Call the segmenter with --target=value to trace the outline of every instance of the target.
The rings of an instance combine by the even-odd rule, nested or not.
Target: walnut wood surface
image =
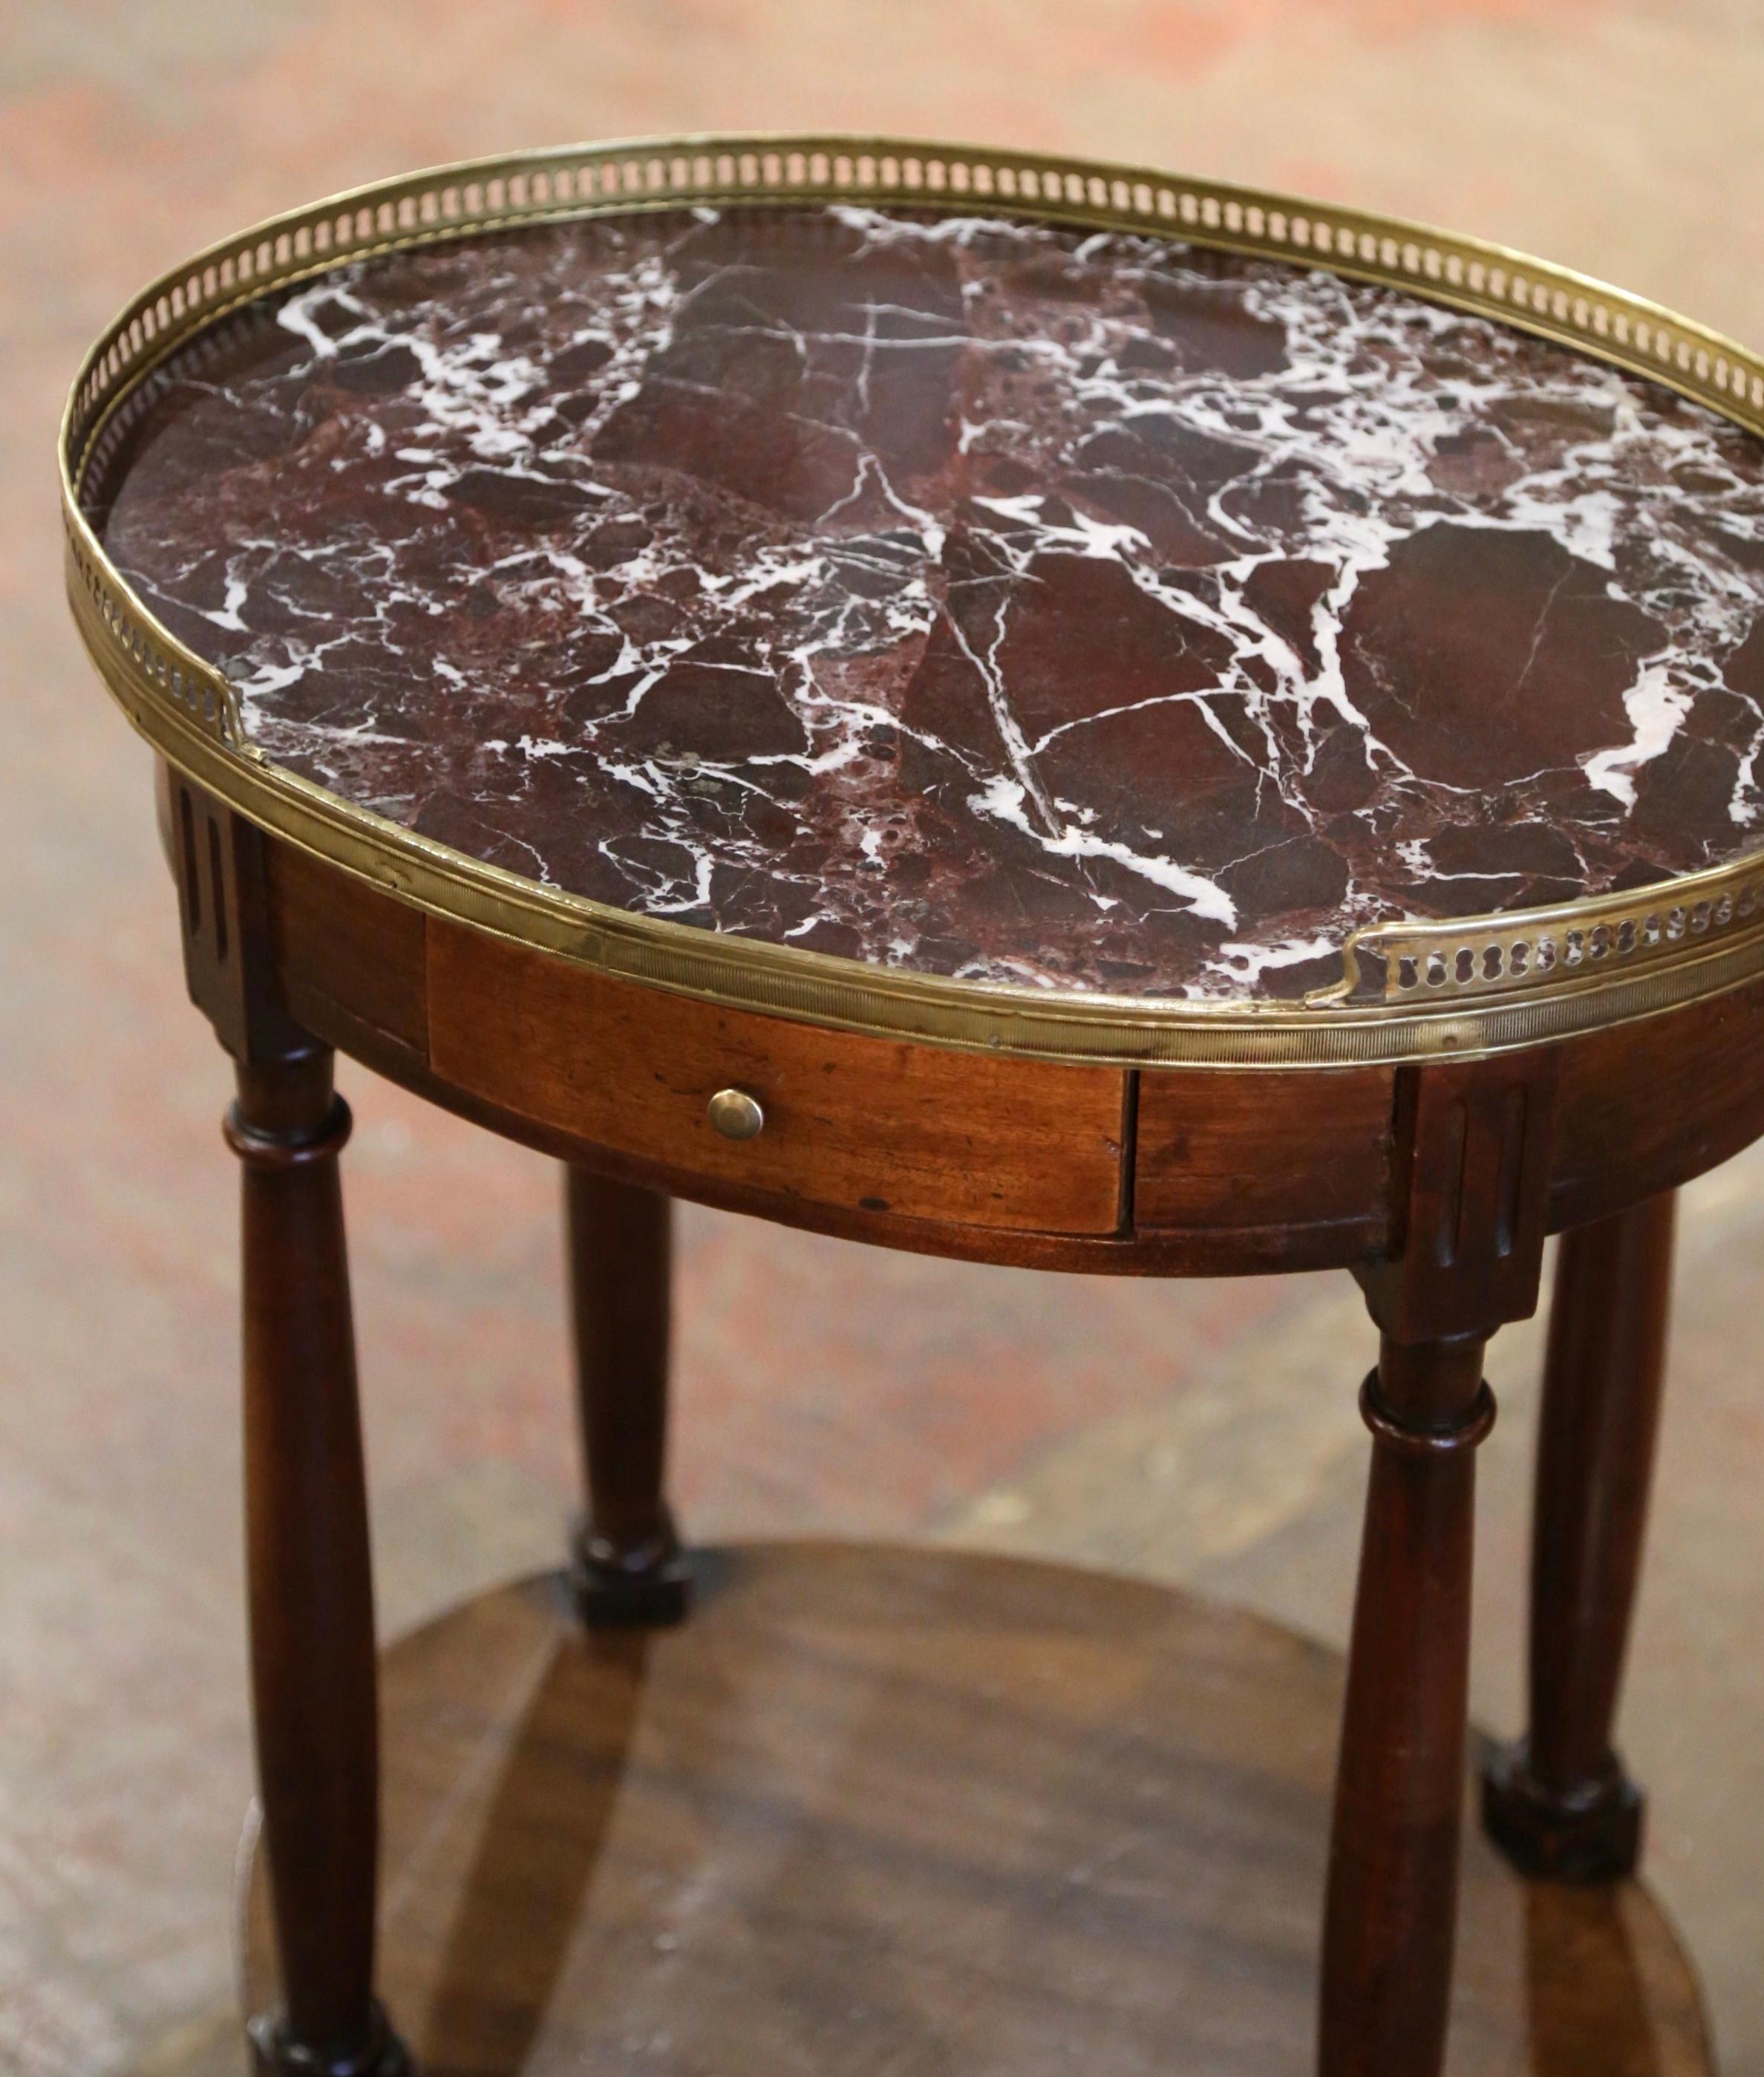
[[[313,1029],[327,1029],[336,1014],[378,1033],[419,1059],[427,1057],[426,926],[423,914],[291,845],[273,846],[269,878],[273,943],[283,987],[297,1015],[307,1011]]]
[[[613,1150],[686,1167],[708,1176],[858,1209],[994,1227],[1105,1234],[1121,1226],[1127,1077],[1121,1072],[969,1056],[730,1011],[597,976],[472,930],[431,918],[428,935],[430,1063],[440,1076],[543,1122]],[[705,1110],[711,1095],[727,1086],[747,1091],[762,1103],[767,1122],[758,1138],[735,1143],[714,1131]]]
[[[1342,1247],[1374,1253],[1384,1238],[1390,1179],[1396,1071],[1388,1067],[1318,1072],[1274,1071],[1234,1076],[1190,1069],[1142,1072],[1139,1077],[1134,1203],[1135,1226],[1149,1230],[1212,1229],[1245,1237],[1303,1222],[1338,1262]],[[1303,1177],[1306,1198],[1301,1210],[1294,1184]]]
[[[372,2000],[377,1839],[377,1680],[367,1507],[337,1153],[349,1133],[349,1111],[332,1093],[330,1051],[321,1048],[303,1057],[242,1066],[227,1136],[242,1162],[245,1463],[252,1673],[258,1773],[272,1892],[286,1979],[285,2014],[252,2016],[260,2067],[293,2071],[304,2054],[327,2073],[389,2070],[381,2020]]]
[[[1496,1838],[1522,1871],[1588,1881],[1632,1871],[1641,1848],[1641,1799],[1612,1746],[1618,1699],[1640,1567],[1662,1394],[1672,1266],[1675,1200],[1670,1193],[1564,1236],[1558,1257],[1546,1362],[1537,1467],[1529,1664],[1529,1735],[1492,1766],[1485,1788],[1485,1816]]]
[[[672,1200],[656,1193],[614,1181],[572,1164],[565,1172],[566,1232],[571,1318],[588,1505],[573,1538],[575,1580],[584,1615],[591,1621],[610,1625],[676,1620],[685,1613],[689,1576],[665,1496],[672,1304]]]
[[[808,1544],[705,1555],[700,1609],[681,1630],[611,1637],[580,1630],[561,1576],[487,1594],[393,1648],[385,1663],[386,1832],[382,1983],[427,2077],[670,2073],[905,2071],[978,2077],[1309,2077],[1330,1773],[1342,1687],[1338,1659],[1268,1624],[1155,1588],[1067,1569],[955,1554]],[[1462,2077],[1704,2077],[1712,2071],[1695,1985],[1666,1921],[1640,1888],[1525,1889],[1479,1837],[1468,1842],[1449,2071]],[[268,1996],[272,1970],[259,1890],[248,1971],[255,2000]]]
[[[1500,1326],[1529,1317],[1537,1306],[1546,1222],[1561,1049],[1542,1047],[1468,1063],[1446,1062],[1400,1071],[1396,1079],[1390,1233],[1383,1251],[1356,1270],[1373,1317],[1386,1337],[1402,1344],[1493,1331]]]
[[[1529,1316],[1537,1301],[1561,1055],[1540,1047],[1508,1055],[1403,1069],[1396,1078],[1391,1232],[1382,1255],[1355,1271],[1382,1335],[1379,1364],[1361,1390],[1361,1411],[1374,1437],[1339,1759],[1325,1917],[1318,2062],[1321,2077],[1440,2077],[1453,1966],[1470,1634],[1475,1447],[1491,1429],[1496,1409],[1480,1371],[1486,1339],[1500,1325]]]
[[[1539,1509],[1533,1571],[1538,1620],[1531,1652],[1532,1763],[1541,1779],[1566,1791],[1593,1780],[1608,1763],[1617,1693],[1641,1550],[1662,1384],[1671,1268],[1674,1201],[1655,1198],[1624,1217],[1579,1230],[1563,1241],[1546,1376],[1537,1476]]]
[[[1764,1133],[1764,1077],[1758,1071],[1764,1051],[1764,983],[1754,983],[1679,1011],[1592,1034],[1562,1046],[1550,1217],[1553,1230],[1591,1222],[1691,1180],[1729,1159]]]
[[[289,1016],[270,940],[268,873],[269,843],[256,827],[216,799],[186,781],[177,778],[163,792],[164,835],[177,887],[185,983],[191,1000],[209,1019],[219,1042],[235,1059],[284,1058],[311,1048],[311,1037]]]
[[[1362,1409],[1374,1438],[1339,1752],[1325,1907],[1318,2066],[1320,2077],[1436,2077],[1442,2067],[1452,1982],[1466,1731],[1476,1446],[1492,1422],[1493,1405],[1480,1376],[1484,1341],[1472,1334],[1406,1347],[1384,1338],[1378,1367],[1363,1388]]]
[[[874,1039],[713,1006],[613,980],[453,922],[395,920],[380,897],[355,895],[334,919],[325,870],[303,862],[286,873],[248,846],[230,885],[237,913],[260,862],[266,927],[252,926],[252,971],[269,945],[280,972],[266,998],[281,1016],[309,1017],[424,1093],[561,1153],[571,1162],[572,1278],[593,1517],[578,1550],[577,1586],[662,1568],[680,1584],[660,1484],[665,1397],[665,1213],[661,1187],[872,1238],[1023,1260],[1042,1248],[1112,1250],[1139,1269],[1267,1268],[1338,1258],[1355,1268],[1385,1340],[1363,1403],[1375,1438],[1350,1667],[1338,1753],[1324,1929],[1319,2064],[1323,2077],[1440,2077],[1451,2000],[1462,1803],[1474,1487],[1472,1452],[1493,1414],[1479,1368],[1486,1336],[1533,1309],[1553,1191],[1588,1188],[1584,1170],[1558,1166],[1563,1147],[1592,1170],[1644,1148],[1671,1161],[1699,1158],[1700,1142],[1657,1130],[1658,1091],[1641,1092],[1632,1065],[1649,1047],[1576,1055],[1571,1044],[1380,1072],[1159,1075],[1057,1066]],[[714,1133],[706,1109],[718,1088],[744,1090],[764,1108],[763,1132],[736,1143]],[[1569,1717],[1591,1719],[1602,1705],[1596,1663],[1570,1670],[1558,1699]],[[197,959],[191,986],[225,1035],[231,1000]],[[1730,1095],[1700,1120],[1712,1138],[1744,1130],[1745,1105]],[[476,1958],[492,1942],[488,1924],[442,1944]],[[1731,1010],[1711,1022],[1729,1044],[1748,1020]],[[1691,1012],[1671,1021],[1679,1045],[1695,1035]],[[554,1922],[535,1917],[528,1931],[542,1949]],[[407,2002],[393,1967],[385,1988]]]
[[[1130,1077],[1137,1143],[1109,1186],[1102,1100],[1087,1146],[1088,1183],[1040,1177],[1017,1211],[1049,1225],[1006,1224],[970,1176],[953,1207],[896,1187],[886,1213],[867,1205],[876,1164],[901,1159],[891,1148],[860,1146],[865,1133],[886,1142],[891,1120],[866,1083],[846,1080],[855,1106],[837,1136],[816,1132],[816,1161],[782,1178],[722,1143],[701,1159],[704,1133],[680,1111],[659,1141],[597,1121],[594,1099],[543,1084],[543,1068],[472,1044],[469,1082],[430,1053],[429,1028],[477,1030],[487,968],[476,957],[432,956],[447,938],[500,951],[494,940],[443,923],[288,845],[264,846],[270,922],[282,997],[300,1023],[416,1092],[495,1130],[633,1183],[849,1237],[934,1253],[1089,1272],[1207,1275],[1352,1266],[1378,1258],[1392,1230],[1395,1076],[1389,1070],[1142,1071]],[[1662,1016],[1559,1043],[1548,1221],[1551,1230],[1604,1217],[1718,1164],[1764,1132],[1764,982]],[[523,1029],[530,1052],[579,1044],[607,987],[640,1001],[649,1052],[671,1054],[680,1021],[714,1018],[701,1005],[614,983],[527,953],[547,972]],[[959,1118],[999,1103],[999,1089],[1075,1091],[1092,1073],[929,1047],[892,1048],[929,1062],[943,1104]],[[773,1034],[807,1032],[779,1018],[738,1018],[747,1042],[767,1053]],[[1044,1126],[1016,1119],[1009,1144],[1045,1155]],[[705,1071],[754,1062],[712,1046],[698,1055]],[[1123,1222],[1109,1188],[1131,1194],[1132,1225]],[[822,1148],[837,1151],[830,1183],[822,1176]],[[555,1071],[585,1076],[579,1059]]]

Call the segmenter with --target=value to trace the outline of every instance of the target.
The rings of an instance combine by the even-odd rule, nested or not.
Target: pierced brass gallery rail
[[[1707,329],[1575,273],[1484,243],[1349,210],[1143,169],[1030,154],[878,139],[812,136],[680,139],[555,150],[444,167],[362,189],[279,217],[213,247],[145,289],[100,338],[78,373],[62,422],[60,462],[70,594],[81,632],[109,686],[139,730],[174,764],[271,830],[420,905],[653,985],[847,1028],[1074,1061],[1222,1066],[1338,1065],[1500,1051],[1660,1011],[1764,972],[1764,860],[1745,859],[1633,893],[1467,920],[1380,924],[1352,934],[1340,983],[1297,1004],[1160,1001],[984,985],[905,973],[630,914],[543,887],[432,843],[273,766],[248,742],[234,689],[156,621],[109,561],[82,510],[171,356],[239,305],[343,264],[387,252],[533,222],[703,205],[788,206],[838,202],[1003,215],[1166,237],[1388,285],[1535,333],[1675,389],[1755,433],[1764,433],[1764,360]]]

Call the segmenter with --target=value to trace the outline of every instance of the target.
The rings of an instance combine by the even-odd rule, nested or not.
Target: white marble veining
[[[786,218],[685,217],[550,229],[348,268],[294,293],[216,370],[192,373],[143,436],[109,515],[110,547],[160,613],[230,672],[254,738],[276,759],[381,812],[518,872],[646,913],[975,979],[1206,996],[1296,993],[1327,977],[1356,922],[1550,900],[1695,868],[1754,840],[1764,726],[1764,472],[1756,443],[1704,411],[1597,363],[1398,293],[1124,236],[837,209]]]

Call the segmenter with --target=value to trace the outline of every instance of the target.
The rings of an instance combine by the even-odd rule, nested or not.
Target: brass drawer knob
[[[761,1133],[765,1122],[764,1112],[756,1099],[744,1091],[730,1087],[718,1091],[709,1099],[708,1119],[714,1130],[726,1138],[735,1141],[750,1140]]]

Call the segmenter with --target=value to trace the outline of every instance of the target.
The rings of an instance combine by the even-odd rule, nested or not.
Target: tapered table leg
[[[574,1537],[573,1573],[585,1620],[596,1625],[659,1625],[680,1621],[689,1606],[689,1575],[664,1495],[670,1335],[672,1200],[662,1193],[610,1180],[573,1164],[565,1171],[571,1307],[589,1506]]]
[[[1559,1251],[1540,1424],[1532,1575],[1529,1735],[1491,1755],[1484,1779],[1484,1820],[1490,1834],[1522,1873],[1558,1879],[1600,1881],[1631,1873],[1639,1857],[1643,1802],[1612,1747],[1615,1719],[1641,1560],[1663,1374],[1675,1201],[1669,1193],[1563,1236]]]
[[[1493,1423],[1493,1402],[1481,1377],[1483,1337],[1466,1334],[1406,1347],[1385,1338],[1379,1367],[1363,1389],[1362,1408],[1374,1438],[1339,1763],[1326,1900],[1319,2057],[1321,2077],[1436,2077],[1442,2064],[1451,1980],[1466,1721],[1475,1484],[1474,1450]]]
[[[243,1066],[226,1135],[243,1163],[244,1422],[252,1673],[264,1832],[285,2001],[282,2012],[256,2016],[250,2031],[259,2069],[290,2077],[389,2077],[407,2062],[372,1997],[378,1818],[376,1655],[367,1513],[348,1280],[337,1155],[350,1130],[348,1109],[332,1092],[331,1052],[318,1048],[267,1064]]]

